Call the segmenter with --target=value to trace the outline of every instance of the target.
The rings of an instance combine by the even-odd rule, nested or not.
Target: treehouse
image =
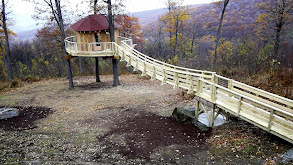
[[[71,26],[70,28],[75,31],[76,35],[66,38],[65,41],[66,50],[71,56],[75,56],[98,57],[109,57],[114,56],[114,43],[110,42],[110,36],[108,19],[103,15],[90,15],[80,20]],[[114,21],[114,26],[115,42],[119,45],[119,29],[121,25]]]

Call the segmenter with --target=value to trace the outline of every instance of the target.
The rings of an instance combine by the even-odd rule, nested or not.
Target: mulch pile
[[[6,131],[11,131],[24,130],[36,128],[36,126],[34,123],[35,121],[40,119],[45,118],[49,115],[53,113],[53,112],[50,108],[40,107],[13,107],[20,110],[20,112],[18,116],[12,118],[1,120],[0,121],[0,128],[1,128]]]
[[[131,110],[127,110],[134,115],[129,116],[125,116],[123,120],[119,121],[115,121],[116,128],[114,128],[103,136],[98,137],[99,142],[107,146],[107,150],[111,152],[116,151],[120,154],[129,158],[140,158],[150,160],[150,156],[153,151],[158,148],[162,147],[166,147],[172,145],[189,145],[193,147],[193,150],[188,149],[186,150],[180,150],[181,154],[187,154],[196,151],[197,149],[205,144],[205,140],[211,135],[211,129],[207,131],[202,131],[193,125],[191,124],[183,124],[179,123],[172,117],[164,117],[148,112],[137,111]],[[126,146],[115,143],[115,141],[107,141],[107,138],[115,134],[120,135],[125,135]]]

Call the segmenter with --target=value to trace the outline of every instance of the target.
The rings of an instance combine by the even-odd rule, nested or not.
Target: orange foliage
[[[119,15],[116,17],[116,21],[123,27],[120,30],[120,35],[124,37],[128,37],[132,38],[135,42],[141,43],[144,39],[142,29],[140,25],[137,17],[131,17],[127,15]]]

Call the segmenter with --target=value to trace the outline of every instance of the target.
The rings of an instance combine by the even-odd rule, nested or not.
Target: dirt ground
[[[112,87],[112,75],[109,76],[101,76],[101,83],[95,83],[95,77],[74,77],[74,90],[68,90],[68,79],[52,79],[28,84],[0,95],[0,107],[6,106],[19,108],[21,112],[18,117],[0,121],[0,164],[282,164],[282,154],[293,147],[293,145],[250,124],[244,121],[233,118],[225,124],[203,132],[192,125],[181,124],[171,117],[173,109],[180,106],[189,107],[193,105],[193,100],[182,91],[178,89],[174,90],[172,86],[161,86],[159,81],[151,81],[145,78],[141,78],[137,75],[126,75],[120,76],[121,86]]]

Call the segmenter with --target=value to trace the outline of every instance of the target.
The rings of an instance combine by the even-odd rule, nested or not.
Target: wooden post
[[[273,117],[274,112],[274,109],[271,109],[270,116],[268,124],[267,132],[268,130],[270,132],[273,118],[274,116]]]
[[[231,78],[228,82],[228,89],[232,90],[232,82],[233,82]],[[229,94],[229,98],[230,97],[233,95]]]
[[[211,108],[210,119],[209,117],[210,121],[209,126],[212,127],[213,127],[214,123],[214,119],[215,107],[213,107]]]
[[[145,76],[146,74],[146,62],[144,62],[144,66],[141,76]]]
[[[132,62],[131,56],[130,55],[126,66],[127,67],[131,67],[132,66],[131,62]]]
[[[237,115],[239,116],[241,109],[242,102],[243,98],[241,97],[239,97],[238,105],[237,110]]]
[[[165,85],[166,83],[167,78],[166,75],[166,71],[167,70],[163,69],[163,79],[161,85]]]
[[[179,82],[178,73],[176,72],[174,72],[174,77],[175,79],[173,89],[175,89],[179,86]]]
[[[195,111],[195,118],[198,119],[199,115],[199,102],[200,101],[196,100]]]
[[[156,73],[155,66],[153,66],[153,73],[151,79],[152,80],[156,80]]]
[[[96,82],[102,82],[100,81],[99,70],[99,61],[98,57],[95,57],[95,63],[96,77]]]
[[[192,75],[189,75],[189,82],[190,80],[189,88],[187,93],[189,94],[193,94],[194,90],[193,79]]]
[[[211,82],[215,83],[215,73],[212,73]]]
[[[211,88],[211,99],[214,104],[216,100],[216,86],[213,84]]]
[[[197,80],[197,86],[196,95],[198,95],[199,96],[201,88],[201,82],[199,78]]]

